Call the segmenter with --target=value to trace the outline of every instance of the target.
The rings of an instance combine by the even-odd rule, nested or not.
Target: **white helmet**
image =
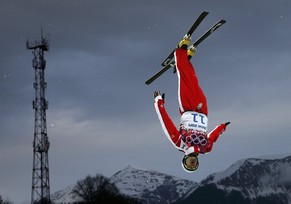
[[[198,158],[196,153],[190,153],[192,154],[185,155],[182,160],[182,166],[184,170],[190,173],[192,173],[196,170],[198,169],[199,165]]]

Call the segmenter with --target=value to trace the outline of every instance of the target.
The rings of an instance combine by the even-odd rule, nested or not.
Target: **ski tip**
[[[200,13],[199,17],[201,18],[205,18],[209,13],[210,12],[204,11]]]

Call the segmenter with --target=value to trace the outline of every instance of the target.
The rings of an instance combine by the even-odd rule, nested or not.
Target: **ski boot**
[[[190,60],[193,56],[195,53],[197,48],[192,45],[192,47],[191,45],[187,51],[188,59]]]
[[[178,48],[187,49],[189,45],[191,40],[191,36],[186,34],[180,42],[178,46]],[[173,69],[173,73],[176,73],[177,69],[176,71],[176,66],[174,66]]]
[[[190,44],[191,38],[190,36],[186,34],[180,42],[178,46],[178,48],[180,48],[187,49],[189,44]]]

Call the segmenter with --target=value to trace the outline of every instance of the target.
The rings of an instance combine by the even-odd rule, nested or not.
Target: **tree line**
[[[106,204],[110,203],[127,204],[143,204],[140,200],[133,198],[130,197],[120,193],[120,191],[116,186],[114,183],[110,182],[110,180],[102,175],[101,174],[97,174],[97,175],[93,177],[88,175],[85,179],[79,180],[73,189],[73,194],[77,196],[83,200],[83,201],[78,203],[99,204]]]
[[[72,201],[73,203],[78,204],[106,204],[110,203],[127,204],[142,204],[142,202],[138,199],[130,197],[121,193],[114,183],[110,182],[110,179],[100,174],[97,174],[94,176],[87,175],[84,179],[78,180],[74,187],[72,192],[75,196],[79,197],[79,201]],[[42,199],[34,204],[54,204],[53,202],[47,199]],[[14,204],[8,199],[4,200],[0,194],[0,204]]]
[[[12,204],[12,203],[8,198],[4,200],[0,194],[0,204]]]

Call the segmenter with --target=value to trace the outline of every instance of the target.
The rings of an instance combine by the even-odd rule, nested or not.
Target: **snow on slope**
[[[120,192],[126,195],[140,199],[145,203],[165,204],[173,202],[180,198],[184,196],[191,190],[197,186],[198,184],[192,181],[181,179],[176,177],[153,171],[144,170],[136,169],[131,166],[127,166],[124,170],[119,171],[110,178],[110,181],[116,185],[119,188]],[[72,194],[72,190],[75,185],[71,185],[64,189],[53,194],[52,194],[51,198],[56,204],[65,203],[72,203],[80,200]]]
[[[259,196],[266,196],[274,194],[282,194],[287,196],[291,204],[291,153],[289,156],[283,155],[275,155],[240,160],[233,164],[229,168],[222,172],[212,174],[203,180],[199,184],[192,181],[182,179],[154,171],[136,169],[131,166],[129,166],[113,175],[110,179],[120,190],[120,192],[126,195],[141,199],[146,203],[165,204],[173,202],[182,197],[186,197],[198,187],[210,184],[214,184],[219,188],[228,192],[235,190],[240,191],[246,197],[251,198],[255,198]],[[56,203],[72,203],[79,200],[71,193],[74,185],[72,185],[51,195],[52,200]]]
[[[209,176],[201,182],[202,185],[206,185],[212,183],[216,184],[220,189],[226,190],[229,192],[235,190],[242,192],[245,197],[251,198],[255,198],[259,196],[264,196],[272,194],[284,194],[289,195],[289,199],[291,199],[291,156],[285,157],[286,158],[279,157],[281,159],[274,159],[278,157],[271,156],[273,157],[267,157],[253,158],[241,160],[235,163],[223,172],[215,173]],[[263,158],[270,158],[268,159],[261,159]]]
[[[72,194],[72,192],[74,185],[71,185],[62,190],[58,191],[51,195],[51,200],[55,203],[72,203],[77,202],[82,200],[78,197]]]
[[[224,171],[219,172],[212,174],[213,178],[212,182],[215,183],[234,174],[236,172],[247,162],[252,164],[253,166],[262,164],[263,163],[267,161],[265,160],[278,160],[286,158],[290,156],[290,154],[284,154],[286,155],[281,154],[279,155],[269,155],[256,157],[252,158],[244,159],[238,161],[233,164],[228,168]],[[282,164],[277,164],[280,166],[274,167],[278,169],[279,167],[282,171],[283,172],[288,172],[289,168],[289,164],[285,167],[282,166]],[[289,177],[290,178],[291,178],[291,174],[289,176],[289,173],[287,173]]]
[[[131,166],[127,166],[126,168],[120,171],[113,175],[110,179],[120,190],[123,194],[135,197],[141,199],[145,198],[148,194],[153,197],[153,200],[146,200],[149,202],[154,200],[159,203],[163,201],[169,203],[174,201],[183,196],[191,190],[197,186],[197,183],[187,180],[182,179],[172,176],[153,171],[142,170],[136,169]],[[169,194],[171,191],[171,195],[162,196],[166,194]],[[159,200],[158,197],[162,197]],[[158,195],[153,195],[156,193]]]

